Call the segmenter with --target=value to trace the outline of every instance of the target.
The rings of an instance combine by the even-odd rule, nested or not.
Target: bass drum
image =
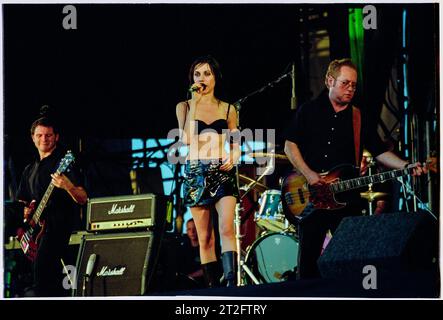
[[[261,283],[273,283],[286,281],[290,279],[295,279],[298,263],[299,243],[294,234],[276,233],[268,233],[257,239],[248,251],[245,258],[245,263]],[[252,280],[246,275],[248,282],[252,283]]]

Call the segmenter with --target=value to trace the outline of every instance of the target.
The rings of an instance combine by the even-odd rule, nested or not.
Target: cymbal
[[[363,157],[372,157],[371,153],[366,149],[364,149],[363,152]]]
[[[258,152],[260,153],[251,153],[247,155],[254,158],[272,157],[276,159],[283,160],[288,160],[288,158],[287,156],[282,154],[268,153],[262,153]]]
[[[256,180],[253,179],[241,174],[239,174],[239,180],[244,183],[248,185],[256,181]],[[268,188],[264,185],[258,182],[253,186],[253,189],[258,190],[256,191],[262,192],[266,191]]]
[[[366,199],[370,201],[374,201],[373,200],[382,198],[388,196],[388,193],[382,192],[367,191],[367,192],[360,193],[360,195],[361,197]]]

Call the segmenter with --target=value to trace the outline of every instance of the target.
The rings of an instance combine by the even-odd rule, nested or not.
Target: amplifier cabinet
[[[76,268],[77,272],[77,289],[72,293],[76,296],[135,296],[145,294],[149,286],[150,278],[152,276],[156,261],[156,256],[158,252],[158,247],[154,232],[148,231],[144,232],[140,232],[88,235],[83,236],[82,242],[80,248],[77,258]],[[90,276],[86,279],[85,275],[88,268],[91,272]],[[94,254],[96,259],[91,259]]]

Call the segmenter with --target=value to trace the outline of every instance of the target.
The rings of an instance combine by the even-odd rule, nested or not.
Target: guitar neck
[[[39,204],[32,218],[32,219],[35,223],[39,223],[41,215],[46,206],[47,202],[49,199],[51,195],[54,188],[54,186],[51,181],[48,187]],[[65,157],[61,160],[59,165],[55,173],[59,174],[63,173],[74,160],[74,156],[73,156],[71,151],[67,151]]]
[[[54,188],[54,184],[50,183],[37,208],[32,218],[33,219],[35,223],[39,223],[41,214],[46,206],[47,202],[49,199],[51,195]]]
[[[380,183],[389,180],[404,176],[411,174],[414,167],[412,166],[406,168],[389,171],[369,176],[365,176],[333,183],[330,186],[332,192],[335,193],[342,192],[367,186],[371,184]]]

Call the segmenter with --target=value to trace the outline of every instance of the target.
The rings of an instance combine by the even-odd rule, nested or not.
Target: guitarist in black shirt
[[[61,260],[66,252],[73,226],[79,213],[78,206],[87,203],[87,194],[83,187],[79,186],[79,178],[74,169],[58,173],[58,167],[66,151],[57,145],[59,134],[55,124],[51,118],[43,117],[36,120],[31,127],[31,137],[38,152],[38,156],[33,163],[29,164],[23,172],[17,195],[18,200],[25,204],[24,215],[25,221],[33,221],[32,217],[36,220],[32,208],[43,209],[35,227],[42,228],[37,238],[36,254],[27,256],[33,261],[34,283],[32,289],[27,292],[26,296],[60,296],[64,295],[62,284],[63,274],[63,266]],[[44,201],[46,202],[46,207],[36,207]],[[42,200],[48,193],[50,197]]]
[[[327,230],[334,232],[343,217],[349,215],[356,215],[361,211],[355,207],[358,199],[346,198],[348,205],[344,209],[326,210],[335,204],[333,195],[330,191],[331,181],[336,175],[324,175],[335,167],[344,164],[359,165],[364,146],[373,155],[378,162],[389,168],[396,169],[404,169],[409,163],[397,157],[393,152],[386,150],[377,132],[368,132],[367,124],[362,121],[366,118],[351,103],[357,84],[357,68],[349,59],[333,60],[329,65],[325,78],[325,84],[328,90],[323,91],[318,98],[299,107],[286,133],[285,152],[293,165],[301,174],[307,185],[306,189],[298,188],[289,192],[285,191],[283,186],[282,198],[286,200],[286,207],[291,206],[294,210],[302,208],[301,213],[296,213],[300,245],[298,272],[299,278],[312,278],[319,277],[317,262],[321,252],[323,243]],[[333,186],[333,192],[357,187],[361,185],[359,180],[357,185],[352,185],[353,182]],[[427,170],[417,163],[410,170],[412,174],[419,175]],[[317,207],[310,201],[314,195],[317,201]],[[291,185],[290,181],[285,183]]]

